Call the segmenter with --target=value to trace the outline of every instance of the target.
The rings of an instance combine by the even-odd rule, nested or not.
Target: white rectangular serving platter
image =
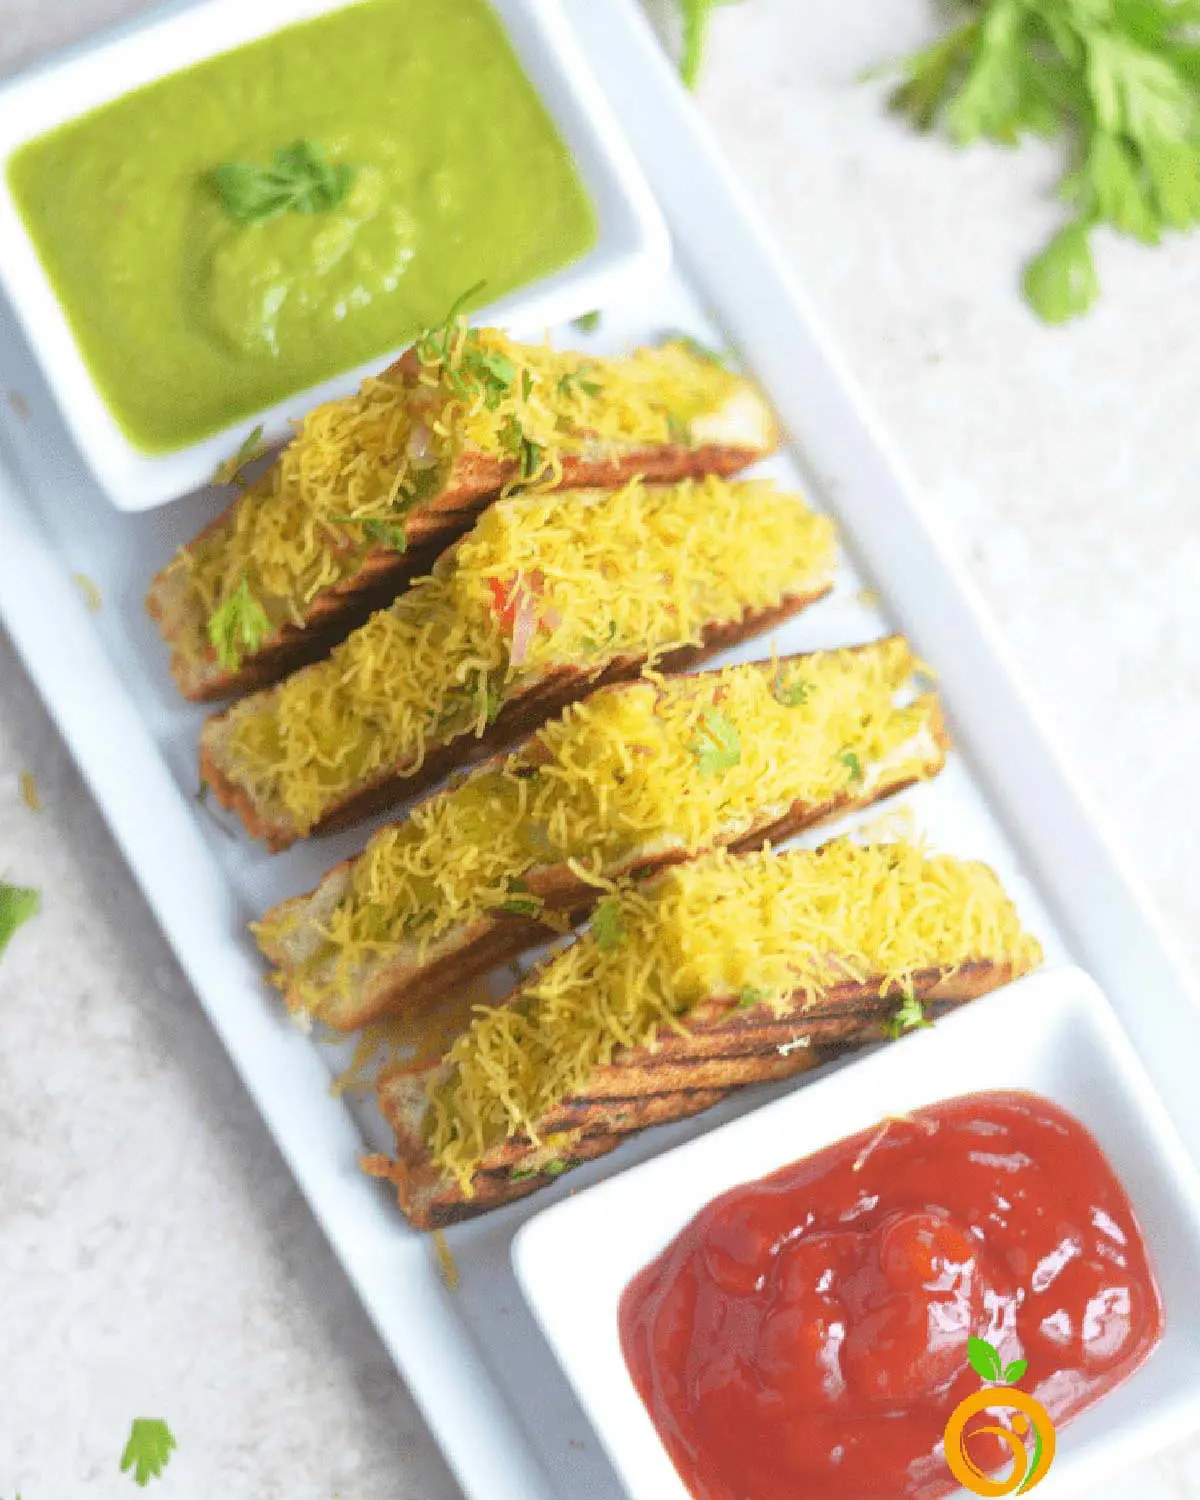
[[[180,702],[141,602],[149,575],[220,506],[205,495],[141,516],[114,513],[80,462],[10,310],[0,303],[0,388],[21,401],[0,400],[0,613],[150,903],[328,1237],[469,1495],[488,1500],[620,1500],[620,1485],[525,1304],[510,1267],[512,1236],[537,1208],[759,1105],[783,1090],[752,1091],[700,1120],[651,1133],[533,1199],[449,1232],[462,1283],[453,1294],[444,1287],[428,1242],[405,1227],[387,1191],[356,1168],[365,1140],[384,1145],[377,1120],[329,1094],[331,1055],[289,1024],[267,991],[244,924],[272,901],[313,885],[327,866],[364,841],[360,830],[272,859],[229,834],[196,800],[195,738],[201,714]],[[1194,1161],[1200,1159],[1200,1098],[1193,1061],[1200,1055],[1200,1008],[1170,944],[1053,747],[975,595],[929,529],[921,504],[697,119],[634,0],[513,0],[562,14],[629,139],[673,233],[677,270],[637,298],[608,309],[593,346],[616,349],[674,327],[735,347],[774,399],[793,445],[770,469],[838,517],[847,551],[836,593],[775,636],[782,652],[845,644],[903,628],[939,672],[959,751],[939,781],[907,798],[937,846],[991,862],[1055,961],[1075,960],[1100,982]],[[71,574],[87,574],[102,592],[100,612],[87,610]],[[741,658],[768,652],[766,638],[741,648]]]
[[[267,443],[285,438],[290,417],[357,388],[364,376],[388,364],[388,356],[338,374],[181,449],[160,453],[143,452],[126,437],[96,386],[9,189],[3,167],[15,149],[51,129],[164,76],[277,31],[347,5],[350,0],[201,0],[40,69],[0,89],[0,277],[73,437],[112,503],[122,510],[139,511],[172,500],[205,483],[244,435],[260,423]],[[479,310],[485,318],[532,329],[577,316],[622,295],[668,265],[669,241],[665,225],[635,159],[557,7],[520,0],[490,0],[514,50],[573,154],[598,219],[597,243],[577,261]]]

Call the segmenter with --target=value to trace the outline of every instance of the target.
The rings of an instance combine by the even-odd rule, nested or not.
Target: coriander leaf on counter
[[[1041,254],[1028,264],[1023,277],[1023,288],[1028,302],[1046,323],[1058,325],[1088,311],[1099,297],[1100,289],[1086,227],[1074,222],[1061,230]]]
[[[220,604],[210,617],[208,624],[208,638],[215,650],[221,666],[228,671],[235,671],[239,668],[244,652],[256,653],[270,628],[270,621],[265,611],[251,593],[247,578],[243,575],[237,589]]]
[[[130,1436],[121,1459],[120,1468],[122,1473],[132,1470],[132,1476],[138,1485],[144,1487],[150,1479],[160,1477],[177,1445],[166,1422],[156,1419],[135,1419],[132,1424]]]
[[[277,149],[272,165],[232,162],[219,165],[213,173],[213,181],[222,205],[228,214],[240,223],[264,222],[289,211],[308,214],[332,210],[345,199],[354,178],[354,169],[346,164],[330,164],[321,147],[312,141],[301,140]]]
[[[1169,230],[1187,231],[1200,224],[1200,45],[1192,33],[1200,18],[1197,0],[979,0],[968,0],[963,23],[931,46],[901,62],[902,79],[890,96],[890,106],[924,131],[942,120],[957,145],[987,140],[1010,146],[1030,134],[1064,138],[1072,164],[1059,189],[1073,216],[1025,269],[1022,288],[1030,305],[1046,323],[1061,324],[1090,310],[1101,292],[1089,241],[1092,230],[1103,225],[1152,246]]]
[[[682,15],[683,35],[683,45],[680,63],[680,72],[686,87],[694,89],[698,81],[711,13],[719,5],[738,3],[738,0],[678,0]]]
[[[40,911],[41,903],[40,891],[32,888],[22,888],[0,881],[0,956],[2,956],[8,944],[17,931]]]

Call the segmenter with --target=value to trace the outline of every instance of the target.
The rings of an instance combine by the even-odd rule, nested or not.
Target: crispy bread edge
[[[348,1032],[375,1021],[420,1008],[557,935],[555,928],[534,919],[499,913],[447,934],[434,946],[424,964],[409,955],[384,966],[369,977],[355,1001],[347,1001],[322,1012],[320,1019],[335,1029]],[[920,774],[883,780],[867,794],[847,793],[816,807],[796,801],[780,818],[757,824],[737,839],[716,841],[692,853],[679,849],[640,861],[620,873],[640,880],[722,846],[737,855],[783,841],[849,813],[866,808],[941,773],[949,745],[941,709],[934,700],[930,726],[937,752],[930,755]],[[573,926],[587,917],[601,892],[579,880],[565,864],[539,870],[529,878],[529,886],[556,914],[564,914]],[[314,891],[284,903],[275,911],[295,910],[318,896],[330,879],[342,876],[354,862],[350,860],[334,868]],[[277,949],[266,954],[286,974],[289,968],[287,955]],[[301,998],[288,986],[283,993],[291,1009],[303,1009]]]
[[[184,697],[194,702],[211,702],[239,696],[277,682],[297,668],[321,658],[374,612],[392,602],[409,581],[427,572],[440,553],[459,539],[516,475],[516,462],[469,452],[456,461],[451,483],[431,502],[410,514],[406,524],[410,545],[404,553],[378,548],[367,554],[358,573],[317,595],[308,607],[303,628],[287,623],[235,670],[223,668],[210,650],[202,659],[189,656],[179,645],[185,611],[171,606],[178,587],[176,575],[165,568],[152,580],[145,606],[172,650],[171,671]],[[690,449],[679,446],[641,450],[616,458],[564,457],[560,490],[583,488],[614,489],[638,476],[656,484],[711,477],[729,478],[766,456],[770,449],[706,444]],[[210,523],[189,545],[194,546],[222,524],[232,506]]]
[[[200,751],[200,777],[223,807],[236,813],[250,836],[264,841],[271,852],[281,852],[303,836],[316,836],[354,825],[369,816],[428,789],[454,771],[476,763],[530,735],[553,714],[601,686],[636,678],[644,669],[645,657],[617,658],[592,678],[579,671],[559,671],[542,679],[519,699],[509,704],[481,736],[462,735],[430,752],[419,770],[411,774],[383,773],[333,807],[305,835],[289,820],[264,816],[245,789],[225,772],[212,743],[228,716],[228,710],[209,719],[204,728]],[[683,648],[658,659],[660,671],[681,672],[761,632],[775,627],[830,593],[832,582],[819,589],[789,597],[773,608],[747,612],[739,621],[706,630],[702,645]]]
[[[779,1018],[767,1007],[731,1011],[729,999],[711,1002],[689,1017],[689,1037],[665,1037],[654,1053],[644,1047],[621,1054],[611,1066],[597,1069],[588,1093],[568,1099],[537,1123],[540,1136],[570,1133],[569,1156],[572,1163],[611,1152],[630,1133],[700,1113],[739,1088],[806,1072],[835,1056],[880,1039],[902,987],[869,981],[837,985],[808,1007],[799,1004],[795,1018]],[[396,1159],[368,1158],[365,1169],[394,1183],[402,1211],[419,1230],[445,1227],[525,1196],[556,1179],[544,1171],[512,1181],[513,1168],[536,1155],[527,1139],[510,1140],[486,1157],[472,1183],[475,1195],[467,1197],[457,1182],[443,1177],[431,1158],[423,1134],[427,1085],[443,1064],[424,1071],[387,1073],[380,1079],[379,1105],[396,1137]],[[1012,980],[1021,972],[1015,964],[975,959],[951,971],[932,969],[912,975],[911,991],[927,1005],[927,1013],[934,1018]]]

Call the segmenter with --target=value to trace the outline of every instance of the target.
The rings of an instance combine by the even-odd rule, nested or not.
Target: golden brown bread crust
[[[546,676],[505,707],[480,737],[465,733],[429,752],[420,768],[412,773],[383,772],[329,810],[308,832],[311,837],[343,829],[437,784],[453,771],[474,764],[528,736],[554,714],[599,687],[636,678],[646,666],[643,656],[614,659],[605,669],[593,677],[576,670],[561,670]],[[833,583],[819,589],[789,597],[773,608],[747,612],[740,620],[706,630],[702,644],[683,648],[659,658],[657,668],[664,672],[683,671],[760,632],[771,630],[826,595]],[[291,821],[269,820],[217,760],[207,734],[201,739],[199,775],[221,806],[236,813],[251,837],[264,841],[271,852],[281,852],[303,836]],[[228,711],[209,720],[210,727],[224,722]]]
[[[306,608],[303,628],[287,622],[267,638],[262,647],[233,670],[221,667],[211,647],[200,661],[179,649],[180,628],[168,603],[178,586],[171,568],[163,569],[152,581],[145,605],[172,650],[171,671],[183,695],[191,701],[208,702],[234,697],[275,683],[299,667],[320,659],[374,612],[392,602],[410,581],[427,573],[438,556],[468,531],[481,512],[518,476],[518,460],[467,452],[456,459],[451,481],[438,495],[411,512],[406,519],[407,551],[378,547],[367,554],[355,575],[317,594]],[[765,456],[765,449],[707,444],[692,448],[675,445],[631,451],[619,457],[564,455],[559,489],[595,488],[614,489],[640,476],[653,483],[672,483],[712,476],[729,478]],[[193,548],[225,523],[228,510],[208,524],[189,545]]]
[[[779,1017],[766,1005],[743,1010],[730,998],[711,1000],[688,1015],[688,1036],[664,1032],[655,1048],[628,1049],[592,1074],[587,1093],[570,1097],[537,1122],[540,1136],[571,1135],[565,1152],[572,1164],[612,1151],[630,1133],[700,1113],[742,1086],[796,1076],[843,1052],[882,1038],[897,1000],[911,992],[924,1003],[927,1015],[933,1019],[1017,977],[1014,965],[978,960],[950,972],[934,968],[913,974],[908,985],[848,982],[831,988],[807,1007],[798,995],[794,1014]],[[426,1089],[442,1066],[416,1072],[394,1069],[380,1077],[379,1106],[396,1136],[396,1158],[369,1157],[364,1169],[395,1184],[401,1209],[418,1229],[442,1228],[522,1197],[555,1180],[555,1174],[536,1170],[547,1163],[524,1136],[511,1139],[485,1157],[473,1180],[474,1196],[467,1199],[457,1181],[445,1179],[430,1156],[424,1134]],[[521,1167],[526,1158],[534,1164],[527,1177]]]
[[[337,1030],[350,1031],[392,1015],[421,1010],[436,999],[556,936],[564,919],[574,926],[588,916],[602,892],[582,881],[563,863],[529,872],[524,879],[529,890],[559,919],[557,926],[528,917],[497,911],[439,940],[422,963],[407,955],[372,975],[356,996],[321,1011],[320,1019]],[[921,773],[882,778],[865,792],[848,791],[816,807],[797,801],[772,822],[761,822],[736,839],[714,841],[739,854],[777,843],[848,813],[871,805],[941,771],[950,744],[939,705],[931,706],[929,754]],[[706,852],[702,847],[692,852],[672,848],[608,873],[643,878]],[[350,858],[331,870],[316,890],[283,903],[270,916],[278,919],[285,911],[302,909],[325,887],[347,875],[354,861]],[[264,953],[286,975],[291,967],[288,954],[277,945],[262,944]],[[284,998],[293,1010],[304,1010],[302,997],[287,985]]]

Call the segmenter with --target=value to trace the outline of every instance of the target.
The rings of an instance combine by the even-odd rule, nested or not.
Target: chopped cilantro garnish
[[[617,624],[616,620],[609,620],[607,631],[603,639],[599,640],[589,635],[583,636],[580,642],[582,649],[590,653],[598,652],[613,642],[617,633]]]
[[[523,430],[519,421],[516,417],[509,417],[499,431],[498,437],[501,445],[505,451],[515,456],[520,456],[525,439]]]
[[[931,1027],[933,1023],[927,1019],[921,1000],[913,993],[909,992],[904,997],[900,1005],[894,1014],[882,1027],[891,1040],[896,1040],[902,1035],[913,1030]]]
[[[736,726],[725,716],[710,709],[701,716],[699,737],[688,746],[697,759],[699,770],[702,776],[714,775],[737,766],[741,761],[741,742]]]
[[[247,579],[243,574],[237,589],[212,613],[208,623],[208,637],[216,652],[220,666],[229,671],[237,671],[245,653],[256,653],[270,629],[270,621],[265,611],[251,593]]]
[[[762,1004],[766,997],[766,991],[752,986],[747,986],[740,992],[738,1004],[740,1009],[748,1009]]]
[[[405,552],[407,547],[406,529],[403,521],[393,522],[380,518],[361,518],[345,515],[340,515],[329,518],[335,523],[346,525],[361,526],[367,539],[381,546],[400,553]]]
[[[532,895],[510,897],[501,903],[499,909],[504,912],[518,916],[537,917],[542,913],[543,903],[540,898]]]
[[[585,366],[577,370],[567,372],[559,377],[557,388],[559,396],[568,397],[577,391],[593,399],[602,394],[603,386],[597,381],[588,379],[586,373],[589,367]]]
[[[538,444],[523,436],[521,440],[519,453],[520,463],[520,476],[523,481],[530,481],[534,479],[544,464],[544,449]]]
[[[812,690],[812,684],[798,678],[790,683],[785,683],[781,674],[776,679],[773,689],[773,696],[783,706],[789,708],[801,706],[806,702]]]
[[[212,482],[216,485],[228,485],[241,482],[243,468],[264,454],[267,450],[263,442],[264,426],[260,423],[247,434],[234,455],[220,464],[214,473]]]
[[[574,319],[574,326],[582,332],[589,334],[595,332],[600,326],[602,319],[601,311],[594,310]]]
[[[611,952],[623,944],[627,936],[624,918],[618,897],[610,895],[599,903],[592,916],[591,929],[597,945],[601,952]]]
[[[425,366],[443,365],[448,367],[453,363],[455,339],[460,330],[460,322],[465,308],[487,284],[481,279],[457,298],[440,324],[424,331],[417,339],[415,346],[419,360]]]
[[[860,757],[855,751],[848,749],[839,754],[838,759],[846,768],[853,783],[860,783],[864,778],[864,771]]]

